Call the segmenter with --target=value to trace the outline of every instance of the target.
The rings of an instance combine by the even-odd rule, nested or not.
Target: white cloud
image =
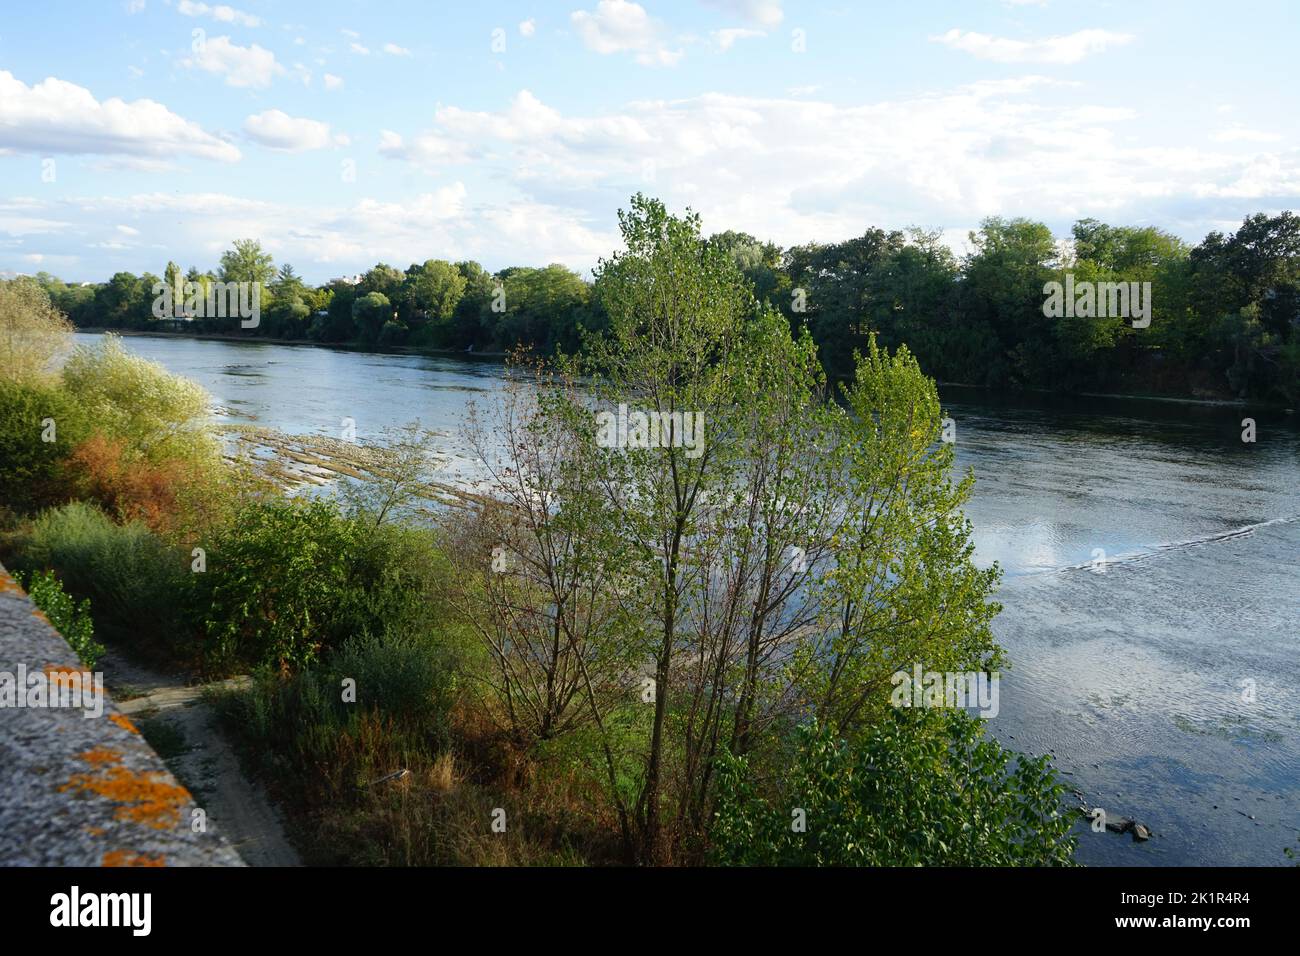
[[[730,49],[737,39],[767,36],[764,31],[746,28],[726,28],[714,31],[711,34],[718,49],[725,52]]]
[[[126,225],[117,225],[116,227],[117,231],[125,235],[134,237],[140,234],[139,230]]]
[[[368,197],[332,205],[313,202],[300,205],[251,199],[219,193],[179,194],[169,192],[34,202],[18,211],[14,218],[44,221],[44,226],[15,234],[38,237],[41,251],[27,251],[61,263],[65,252],[90,248],[84,237],[97,232],[82,227],[113,216],[130,215],[145,235],[167,234],[167,249],[146,260],[126,243],[95,257],[95,265],[84,278],[101,280],[118,268],[159,271],[167,258],[201,265],[214,264],[233,239],[246,235],[258,236],[278,262],[292,262],[311,282],[366,270],[378,260],[403,265],[432,257],[479,260],[493,270],[512,264],[559,262],[583,270],[618,243],[613,215],[603,216],[597,226],[582,212],[538,201],[472,205],[465,183],[457,182],[395,202]],[[7,208],[0,202],[0,232],[5,231]],[[213,230],[214,223],[228,223],[227,231]]]
[[[180,0],[177,6],[178,13],[192,17],[207,17],[223,23],[230,23],[247,27],[258,27],[262,21],[256,16],[226,5],[209,6],[205,3],[188,0]]]
[[[347,137],[333,136],[329,123],[303,118],[294,118],[276,108],[248,116],[243,126],[245,133],[256,142],[275,150],[295,152],[324,148],[333,145],[346,145]]]
[[[368,55],[370,52],[369,48],[357,42],[353,42],[348,45],[352,51],[360,55]]]
[[[142,157],[173,157],[178,154],[231,162],[239,160],[240,150],[149,98],[127,102],[115,97],[99,102],[87,88],[51,77],[29,87],[6,71],[0,71],[0,147],[25,152],[49,154],[94,154]]]
[[[641,188],[678,207],[690,204],[704,215],[706,229],[738,228],[785,244],[848,238],[870,224],[899,227],[914,223],[963,230],[989,215],[1020,215],[1065,222],[1090,214],[1116,221],[1190,221],[1186,202],[1205,200],[1207,209],[1247,196],[1300,197],[1300,152],[1248,156],[1189,147],[1159,148],[1122,134],[1126,125],[1141,117],[1132,107],[1075,103],[1078,86],[1034,75],[972,84],[947,91],[848,106],[812,99],[748,97],[713,93],[676,100],[648,100],[593,114],[561,112],[524,90],[500,111],[470,111],[448,105],[437,110],[423,148],[390,131],[383,155],[445,169],[461,161],[507,180],[519,194],[515,201],[580,210],[598,220]],[[1056,91],[1069,91],[1070,107],[1062,108]]]
[[[1279,141],[1283,138],[1278,134],[1248,128],[1240,126],[1235,126],[1218,131],[1214,134],[1213,139],[1218,142],[1257,142],[1262,143]]]
[[[643,7],[628,0],[600,0],[594,11],[575,10],[571,15],[571,21],[587,48],[604,55],[623,52],[632,53],[638,63],[645,65],[675,65],[685,53],[681,50],[670,50],[663,41],[664,29],[661,23],[649,16]]]
[[[388,54],[396,56],[411,56],[411,51],[392,42],[384,43],[383,51]]]
[[[386,158],[406,160],[427,169],[436,169],[440,167],[469,162],[472,155],[465,144],[432,132],[421,133],[407,139],[390,130],[382,130],[378,152]]]
[[[235,87],[252,87],[257,88],[269,86],[275,76],[286,74],[285,68],[277,62],[274,53],[254,43],[247,47],[240,46],[231,42],[227,35],[206,40],[192,56],[182,61],[185,66],[225,76],[226,84]]]
[[[535,19],[530,18],[522,21],[518,24],[519,34],[525,37],[530,37],[534,35],[536,27]]]
[[[328,92],[342,88],[344,84],[343,78],[330,73],[324,73],[323,78],[324,87]]]
[[[780,0],[706,0],[710,5],[724,9],[743,18],[747,21],[767,27],[773,27],[782,22],[784,16]]]
[[[146,0],[125,0],[123,5],[128,15],[133,15],[142,12],[146,6]]]
[[[931,41],[968,53],[978,58],[1003,63],[1034,63],[1071,64],[1079,62],[1090,55],[1133,42],[1134,35],[1098,29],[1086,29],[1067,35],[1031,41],[1014,40],[971,31],[953,29],[941,35],[930,37]]]

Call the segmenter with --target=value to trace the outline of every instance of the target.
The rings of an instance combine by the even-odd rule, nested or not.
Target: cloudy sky
[[[71,281],[99,281],[119,270],[161,272],[168,259],[209,269],[234,238],[254,237],[313,282],[360,271],[380,260],[402,267],[428,258],[477,259],[490,269],[558,261],[584,272],[617,245],[616,211],[638,189],[701,212],[707,232],[735,227],[784,245],[857,236],[868,226],[941,228],[960,252],[969,229],[987,215],[1031,215],[1063,234],[1080,217],[1163,226],[1194,242],[1212,228],[1231,229],[1248,213],[1300,207],[1300,126],[1294,44],[1300,32],[1300,3],[1262,0],[981,0],[805,3],[794,0],[589,0],[467,3],[239,0],[236,6],[179,0],[53,0],[7,6],[0,28],[0,273],[50,271]]]

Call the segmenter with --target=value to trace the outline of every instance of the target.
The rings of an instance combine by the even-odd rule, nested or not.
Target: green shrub
[[[65,461],[75,446],[86,436],[86,425],[83,411],[66,391],[52,385],[33,383],[21,384],[0,377],[0,501],[18,510],[31,510],[53,503],[64,497],[67,483]]]
[[[71,594],[92,601],[100,634],[112,641],[152,653],[178,657],[187,653],[180,613],[184,579],[188,572],[185,554],[173,550],[141,523],[116,524],[100,510],[81,501],[45,511],[38,517],[22,550],[20,563],[31,569],[55,569]]]
[[[1070,821],[1060,806],[1064,790],[1047,758],[1017,757],[1014,769],[1009,767],[1013,754],[984,736],[982,721],[961,711],[903,709],[893,710],[852,744],[814,723],[798,728],[793,759],[779,770],[780,782],[768,796],[760,795],[756,774],[745,760],[727,756],[722,762],[711,842],[715,861],[733,865],[871,866],[950,865],[962,866],[1071,865],[1075,841],[1069,835]],[[806,817],[806,833],[794,826],[799,809]]]
[[[155,464],[165,461],[182,461],[197,472],[205,473],[219,466],[221,448],[209,418],[210,395],[196,382],[169,373],[163,366],[128,352],[116,335],[106,335],[97,345],[79,345],[68,359],[62,371],[64,388],[94,420],[95,428],[111,439],[122,439],[131,453]]]
[[[333,502],[273,499],[255,502],[241,509],[208,552],[206,573],[191,578],[198,626],[206,634],[208,658],[218,667],[265,664],[301,666],[319,659],[325,650],[340,648],[349,637],[369,633],[379,636],[423,632],[434,624],[436,579],[445,563],[437,555],[428,532],[395,526],[375,526],[344,516]]]
[[[87,669],[93,669],[105,651],[104,647],[94,641],[94,625],[91,617],[89,600],[76,601],[65,592],[58,578],[52,572],[44,571],[31,573],[25,583],[20,574],[17,579],[26,589],[34,604],[43,612],[50,623],[67,641]]]
[[[401,768],[427,767],[450,747],[452,710],[460,687],[456,657],[437,637],[362,636],[349,640],[321,660],[289,674],[267,665],[256,670],[251,687],[222,696],[218,705],[237,732],[254,745],[253,753],[288,786],[302,786],[302,792],[293,796],[328,801],[356,799],[370,782]]]

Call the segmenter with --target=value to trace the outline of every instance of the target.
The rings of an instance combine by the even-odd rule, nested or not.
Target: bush
[[[191,474],[182,462],[173,460],[156,464],[143,460],[132,460],[124,439],[110,439],[97,432],[74,449],[68,465],[76,471],[76,483],[82,492],[123,521],[143,521],[152,531],[169,532],[175,528],[178,518],[178,492],[190,482]]]
[[[379,636],[421,632],[430,626],[440,562],[427,532],[393,526],[375,526],[342,515],[332,502],[272,499],[246,505],[217,538],[208,554],[207,573],[193,576],[195,623],[206,633],[208,658],[217,668],[264,664],[301,667],[318,659],[325,650],[340,648],[348,638],[367,633]]]
[[[83,599],[79,604],[64,591],[59,579],[52,572],[33,572],[26,583],[20,575],[17,580],[26,588],[34,604],[43,612],[50,623],[67,641],[87,669],[93,670],[106,649],[94,641],[94,627],[90,612],[90,602]]]
[[[198,473],[208,473],[220,465],[220,445],[208,420],[210,397],[199,384],[167,372],[161,365],[128,353],[117,336],[108,335],[96,346],[82,345],[75,349],[62,370],[66,390],[94,420],[97,429],[110,439],[122,439],[129,453],[154,463],[181,461]]]
[[[9,280],[0,280],[0,377],[14,382],[35,382],[49,375],[50,367],[58,354],[71,344],[73,327],[64,314],[53,306],[48,293],[37,281],[28,276]]]
[[[187,653],[179,612],[183,579],[188,569],[184,554],[172,550],[140,522],[117,525],[99,509],[82,501],[46,511],[37,518],[25,543],[20,563],[32,569],[56,569],[69,592],[92,603],[100,633],[109,639],[142,650],[174,656]]]
[[[66,498],[69,484],[66,462],[72,450],[86,434],[85,415],[69,394],[56,386],[32,383],[24,384],[0,378],[0,498],[6,504],[21,511],[34,510]]]
[[[401,636],[381,637],[365,635],[350,639],[324,659],[287,677],[270,667],[259,668],[252,687],[231,700],[227,706],[248,738],[265,743],[299,767],[314,767],[334,756],[338,736],[359,733],[366,720],[376,720],[385,726],[389,744],[413,754],[431,756],[448,747],[450,713],[458,691],[454,654],[439,640]],[[344,701],[344,680],[355,681],[355,701]],[[371,761],[363,761],[366,765],[358,780],[368,775]]]
[[[430,636],[360,637],[348,641],[316,663],[289,675],[269,667],[258,669],[252,687],[219,695],[219,710],[280,800],[302,809],[298,842],[307,863],[314,865],[553,865],[582,863],[593,842],[556,819],[554,791],[520,788],[517,777],[508,781],[450,748],[452,712],[459,709],[461,661],[454,650],[456,635],[440,632]],[[489,825],[496,808],[505,808],[510,824],[505,834],[493,832]],[[342,702],[342,680],[349,677],[356,681],[356,703]]]
[[[722,760],[711,847],[716,862],[734,865],[859,866],[950,865],[958,866],[1071,865],[1075,841],[1069,836],[1070,820],[1061,810],[1063,788],[1046,758],[1017,757],[1015,769],[1008,769],[1012,753],[984,736],[981,721],[960,711],[898,709],[851,744],[815,723],[798,728],[793,759],[779,770],[782,783],[768,799],[759,796],[755,773],[745,760],[729,757]],[[797,832],[793,824],[796,809],[806,813],[806,832]]]

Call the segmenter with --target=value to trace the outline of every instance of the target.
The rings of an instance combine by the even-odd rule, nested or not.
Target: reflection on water
[[[981,564],[998,563],[1005,572],[995,630],[1013,665],[1002,678],[1000,714],[989,729],[1008,746],[1035,754],[1051,752],[1088,803],[1147,823],[1157,835],[1145,844],[1080,828],[1080,860],[1108,864],[1282,864],[1300,829],[1300,486],[1300,431],[1294,417],[1274,411],[1107,399],[997,398],[964,389],[944,389],[945,408],[957,423],[957,466],[974,469],[978,479],[969,511]],[[503,378],[500,364],[451,358],[379,355],[306,347],[133,337],[127,347],[205,385],[224,415],[291,431],[337,435],[343,418],[353,418],[361,437],[417,418],[444,437],[450,461],[440,480],[462,480],[473,470],[462,428],[467,400],[489,401]],[[1258,442],[1241,443],[1241,418],[1257,419]]]

